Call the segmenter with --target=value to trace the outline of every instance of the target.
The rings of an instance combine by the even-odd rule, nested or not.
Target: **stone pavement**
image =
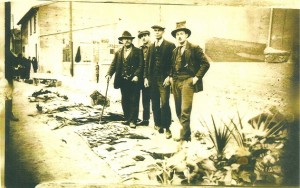
[[[281,112],[288,113],[291,109],[292,104],[289,97],[290,95],[292,73],[290,64],[245,63],[212,63],[210,69],[204,79],[204,91],[200,93],[195,94],[193,107],[191,127],[193,131],[199,130],[207,135],[207,130],[200,125],[199,120],[205,119],[209,123],[211,114],[218,118],[226,119],[236,116],[238,110],[245,121],[254,116],[262,112],[272,106],[278,107]],[[169,154],[177,151],[177,143],[172,140],[166,140],[163,134],[159,134],[153,130],[153,123],[151,119],[149,127],[138,127],[135,129],[131,129],[122,125],[117,121],[110,122],[102,125],[97,123],[89,123],[79,126],[70,126],[62,128],[76,133],[82,137],[95,154],[106,161],[115,172],[120,175],[123,183],[130,184],[134,183],[157,184],[157,182],[149,179],[146,171],[148,165],[155,163],[155,156],[162,156],[161,153]],[[96,89],[104,94],[106,86],[106,80],[101,78],[99,84],[80,78],[73,78],[62,76],[58,77],[62,82],[61,86],[54,88],[50,88],[54,91],[58,91],[63,95],[68,95],[68,103],[77,104],[91,105],[91,100],[89,95]],[[119,90],[113,89],[112,80],[109,87],[108,95],[111,100],[111,106],[104,111],[106,115],[108,112],[121,114],[120,95]],[[172,95],[170,101],[173,122],[171,128],[174,137],[178,136],[180,126],[174,111],[175,109]],[[16,92],[24,92],[23,96],[32,94],[33,90],[39,90],[43,85],[31,86],[24,90],[26,83],[19,83],[17,86],[23,85],[23,90],[16,88]],[[109,138],[119,136],[118,140],[112,140]],[[150,139],[135,139],[137,135],[141,137]],[[143,109],[140,108],[140,115]],[[130,138],[130,134],[135,136]],[[103,130],[107,127],[108,131]]]

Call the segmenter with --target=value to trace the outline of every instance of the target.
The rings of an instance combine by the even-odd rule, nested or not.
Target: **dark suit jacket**
[[[130,68],[130,74],[133,76],[130,78],[134,78],[132,77],[137,76],[139,80],[139,84],[143,82],[142,78],[143,72],[143,59],[142,52],[140,49],[133,46],[132,45],[132,49],[130,53],[127,58]],[[120,80],[122,79],[122,71],[124,56],[124,47],[123,47],[117,51],[114,56],[114,58],[107,73],[107,75],[108,75],[112,76],[115,72],[114,87],[116,89],[120,88],[121,84],[122,84]]]
[[[161,70],[163,78],[165,78],[168,76],[169,76],[171,68],[171,62],[172,52],[175,48],[175,45],[172,43],[164,39],[160,47],[161,49],[160,59],[162,66],[162,70]],[[154,55],[155,49],[155,45],[153,42],[150,47],[148,57],[147,57],[144,69],[144,78],[147,78],[151,85],[151,83],[153,79],[153,75],[155,63],[155,59]]]
[[[197,76],[199,79],[195,85],[194,92],[196,93],[203,90],[203,83],[202,79],[207,71],[209,69],[210,65],[201,48],[197,45],[192,44],[188,42],[187,42],[185,50],[185,59],[188,66],[187,67],[192,77]],[[175,65],[175,61],[178,47],[173,50],[172,59],[172,67],[170,75],[172,78]]]

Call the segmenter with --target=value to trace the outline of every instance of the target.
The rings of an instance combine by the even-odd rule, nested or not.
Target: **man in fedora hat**
[[[142,96],[143,114],[143,120],[140,122],[136,124],[138,125],[147,126],[149,125],[150,113],[150,90],[148,85],[144,86],[142,86]],[[145,31],[139,31],[138,33],[138,37],[142,42],[143,43],[140,47],[143,53],[144,65],[145,67],[146,60],[148,56],[149,49],[151,44],[150,39],[150,32],[147,30],[143,30]]]
[[[192,44],[186,40],[191,35],[191,31],[185,26],[187,22],[183,22],[178,22],[176,25],[176,29],[171,32],[172,36],[178,41],[179,46],[173,51],[172,60],[172,68],[170,74],[173,94],[174,94],[176,113],[182,126],[180,134],[180,139],[177,141],[191,141],[190,117],[192,108],[193,94],[203,90],[203,84],[202,79],[207,71],[209,69],[210,65],[203,52],[201,48],[197,45]]]
[[[132,43],[132,40],[136,37],[133,37],[128,31],[124,31],[121,37],[117,38],[123,43],[123,47],[116,52],[113,60],[107,73],[106,78],[110,79],[115,72],[114,86],[115,90],[120,88],[122,97],[121,102],[125,120],[122,124],[128,125],[132,128],[135,128],[138,117],[139,107],[140,83],[142,83],[143,61],[142,52],[140,49],[135,47]]]
[[[170,91],[170,86],[169,77],[171,66],[171,60],[172,52],[176,45],[164,39],[163,40],[163,36],[165,28],[159,25],[152,26],[156,40],[150,47],[144,71],[144,85],[147,86],[149,85],[150,89],[152,105],[152,109],[153,113],[155,126],[154,127],[159,133],[163,133],[165,128],[166,130],[165,134],[167,139],[173,137],[169,128],[171,124],[171,112],[169,103]]]

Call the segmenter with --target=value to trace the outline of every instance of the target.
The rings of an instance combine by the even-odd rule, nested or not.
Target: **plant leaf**
[[[241,171],[239,174],[240,178],[244,179],[243,180],[243,181],[248,182],[250,183],[251,181],[250,177],[251,175],[249,172],[245,171]]]

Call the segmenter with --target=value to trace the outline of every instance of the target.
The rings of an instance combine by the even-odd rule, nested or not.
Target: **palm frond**
[[[245,136],[242,132],[241,134],[241,129],[239,129],[237,125],[233,120],[231,117],[230,122],[233,124],[234,128],[236,134],[233,134],[234,138],[235,136],[237,141],[238,139],[237,143],[240,147],[244,147],[245,146],[246,138],[245,140]],[[239,124],[241,128],[241,120],[239,120],[240,122]]]

